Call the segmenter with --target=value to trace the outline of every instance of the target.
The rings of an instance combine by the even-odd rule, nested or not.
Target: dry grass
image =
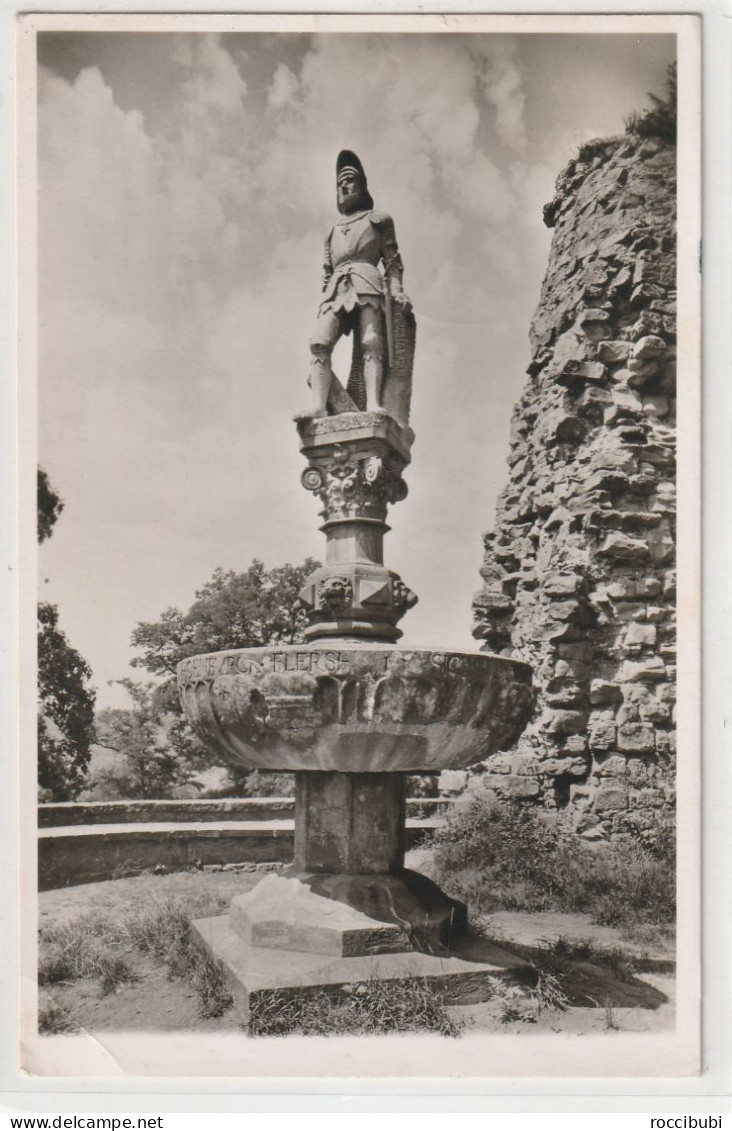
[[[49,1035],[77,1032],[79,1027],[66,1010],[59,1005],[51,997],[46,997],[39,1002],[38,1019],[38,1030],[40,1034]]]
[[[97,979],[101,997],[137,977],[134,963],[146,954],[166,967],[169,979],[182,981],[196,992],[199,1016],[207,1019],[221,1016],[234,1005],[223,967],[204,952],[192,934],[191,921],[224,912],[227,901],[215,896],[199,895],[187,898],[159,898],[146,901],[142,909],[109,918],[96,913],[83,915],[62,925],[45,927],[41,930],[39,980],[45,985],[88,979]],[[256,1035],[290,1033],[381,1033],[401,1031],[428,1031],[456,1037],[463,1026],[447,1013],[442,997],[431,989],[425,980],[416,978],[397,983],[372,982],[352,986],[346,997],[317,993],[308,998],[294,1000],[281,993],[261,994],[252,1015],[250,1032]],[[38,1020],[43,1032],[61,1032],[74,1026],[66,1014],[51,1002]]]
[[[131,941],[141,952],[151,954],[166,965],[169,977],[188,982],[197,994],[199,1015],[205,1018],[222,1016],[233,1004],[233,997],[227,985],[222,966],[207,955],[193,937],[191,926],[193,920],[222,913],[225,907],[220,899],[200,896],[193,900],[163,900],[155,907],[126,921]]]
[[[443,1036],[458,1037],[465,1026],[447,1012],[443,997],[430,987],[426,979],[416,978],[385,982],[374,980],[345,987],[345,994],[336,996],[320,991],[308,996],[290,997],[280,991],[257,995],[252,1005],[248,1030],[252,1036],[264,1036],[292,1034],[321,1035],[344,1034],[359,1035],[417,1031],[438,1033]]]
[[[109,994],[126,982],[135,980],[136,974],[127,958],[108,942],[100,927],[105,921],[98,915],[84,916],[72,923],[44,929],[41,934],[41,955],[39,965],[39,984],[49,985],[89,978],[98,980],[102,996]]]
[[[98,913],[86,914],[61,925],[44,927],[40,933],[39,984],[50,985],[87,979],[98,980],[101,997],[113,992],[121,985],[136,980],[135,959],[140,954],[150,954],[166,966],[169,978],[186,981],[196,991],[201,1017],[218,1017],[233,1004],[221,968],[197,948],[191,932],[191,920],[224,911],[225,902],[215,897],[198,896],[187,899],[160,899],[150,901],[143,909],[124,916],[108,917]]]

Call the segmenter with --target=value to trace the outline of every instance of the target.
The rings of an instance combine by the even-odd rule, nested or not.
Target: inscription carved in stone
[[[373,648],[368,656],[357,651],[294,648],[286,650],[245,650],[192,657],[181,662],[178,668],[178,684],[180,688],[211,681],[220,676],[237,674],[263,676],[271,674],[304,673],[316,675],[353,674],[370,671],[375,675],[406,672],[416,665],[441,674],[479,679],[485,677],[487,656],[426,650],[381,651]]]

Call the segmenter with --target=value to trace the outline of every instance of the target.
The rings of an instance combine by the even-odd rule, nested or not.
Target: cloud
[[[290,68],[284,63],[280,63],[277,67],[267,97],[269,106],[277,111],[287,107],[292,107],[298,97],[299,87],[297,78]]]
[[[500,41],[491,36],[475,36],[471,45],[471,53],[477,64],[478,80],[483,98],[494,112],[496,129],[501,142],[521,151],[526,145],[526,125],[524,116],[526,100],[522,73],[517,63],[515,41],[508,37],[501,37]]]
[[[131,627],[173,603],[185,604],[217,564],[245,567],[254,553],[274,562],[318,552],[315,511],[296,484],[301,463],[290,417],[306,400],[307,344],[318,301],[322,239],[334,215],[334,159],[341,146],[355,148],[364,162],[377,205],[394,214],[419,323],[415,399],[420,457],[410,474],[424,527],[412,549],[393,539],[408,581],[445,553],[434,515],[450,513],[462,577],[478,570],[480,526],[473,513],[503,469],[501,438],[522,374],[524,343],[534,296],[516,298],[536,239],[516,240],[524,204],[517,161],[532,185],[532,166],[520,155],[525,136],[520,68],[512,57],[460,36],[315,36],[299,55],[289,39],[264,82],[255,50],[228,50],[225,36],[168,37],[179,80],[156,95],[155,130],[139,110],[122,110],[101,70],[87,67],[72,82],[43,73],[39,117],[40,157],[42,455],[70,506],[64,516],[68,536],[55,536],[46,553],[72,638],[102,679],[121,676]],[[437,565],[423,585],[419,633],[429,635],[431,605],[439,622],[468,619],[469,591],[445,592]],[[456,506],[457,480],[450,475],[453,446],[471,454],[470,506]],[[81,552],[90,564],[82,587],[76,570]]]

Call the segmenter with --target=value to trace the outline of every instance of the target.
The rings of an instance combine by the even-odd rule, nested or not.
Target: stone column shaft
[[[327,534],[326,561],[327,565],[338,564],[365,563],[383,565],[383,538],[389,527],[385,524],[375,520],[349,519],[335,521],[325,524],[320,528]]]
[[[305,772],[296,773],[295,846],[295,867],[300,873],[355,874],[377,874],[399,871],[404,865],[405,841],[405,814],[404,775],[400,773],[367,773]]]

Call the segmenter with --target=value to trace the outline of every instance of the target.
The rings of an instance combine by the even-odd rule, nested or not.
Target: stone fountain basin
[[[183,711],[201,739],[226,763],[252,768],[281,771],[396,772],[430,772],[469,766],[516,742],[529,718],[533,699],[530,666],[490,654],[347,644],[339,647],[289,646],[224,651],[190,658],[178,664],[177,677]]]

